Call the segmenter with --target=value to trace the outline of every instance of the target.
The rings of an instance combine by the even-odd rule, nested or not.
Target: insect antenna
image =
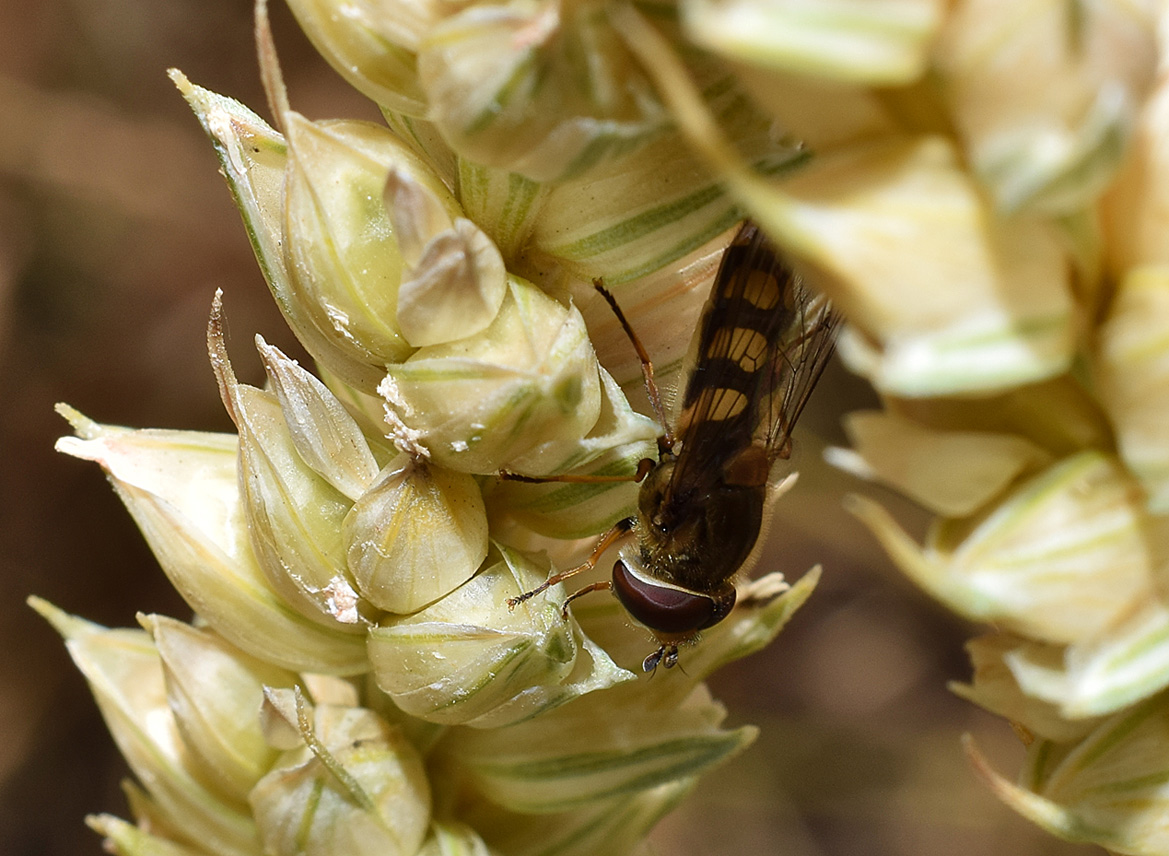
[[[671,454],[674,446],[674,437],[662,403],[660,392],[655,380],[652,361],[632,326],[628,321],[614,296],[604,285],[601,278],[593,280],[594,287],[608,303],[634,347],[640,362],[645,386],[654,414],[663,427],[663,433],[658,439],[659,456]]]

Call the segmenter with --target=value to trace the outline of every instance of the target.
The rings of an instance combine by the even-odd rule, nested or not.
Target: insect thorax
[[[729,485],[720,480],[698,489],[666,495],[674,462],[667,460],[655,467],[641,487],[637,520],[634,530],[639,542],[639,551],[643,567],[655,577],[696,592],[714,593],[724,589],[752,551],[759,535],[766,496],[766,486]]]

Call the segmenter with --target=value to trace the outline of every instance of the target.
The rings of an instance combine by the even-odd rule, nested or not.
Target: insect
[[[807,290],[798,276],[783,262],[776,248],[753,223],[746,222],[723,255],[701,322],[696,364],[688,380],[676,426],[670,430],[647,353],[613,297],[600,282],[596,283],[638,352],[650,401],[665,430],[658,440],[659,460],[641,460],[635,480],[641,482],[636,515],[620,521],[601,537],[585,564],[551,576],[543,585],[508,601],[511,608],[576,573],[593,568],[607,549],[630,534],[637,544],[622,548],[610,579],[589,585],[569,596],[563,607],[590,591],[610,589],[631,616],[654,634],[660,646],[642,662],[645,671],[676,666],[679,646],[695,641],[699,633],[725,619],[736,603],[735,575],[751,553],[759,537],[773,462],[791,455],[791,432],[832,352],[839,319],[827,300]],[[505,477],[528,481],[547,481],[504,473]],[[555,480],[597,480],[585,476]]]

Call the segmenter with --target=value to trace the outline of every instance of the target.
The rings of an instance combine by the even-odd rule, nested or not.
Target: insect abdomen
[[[742,453],[751,443],[760,419],[760,411],[781,335],[790,320],[790,271],[780,264],[774,250],[753,227],[744,228],[726,252],[702,324],[697,362],[686,389],[679,429],[684,454],[693,453],[707,465],[718,466]]]

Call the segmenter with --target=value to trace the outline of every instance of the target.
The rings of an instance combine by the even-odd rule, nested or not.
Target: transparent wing
[[[827,299],[808,290],[798,278],[793,282],[793,297],[795,317],[776,348],[764,398],[767,408],[759,423],[761,431],[758,435],[768,450],[769,461],[789,457],[791,449],[791,434],[833,352],[840,319]]]

